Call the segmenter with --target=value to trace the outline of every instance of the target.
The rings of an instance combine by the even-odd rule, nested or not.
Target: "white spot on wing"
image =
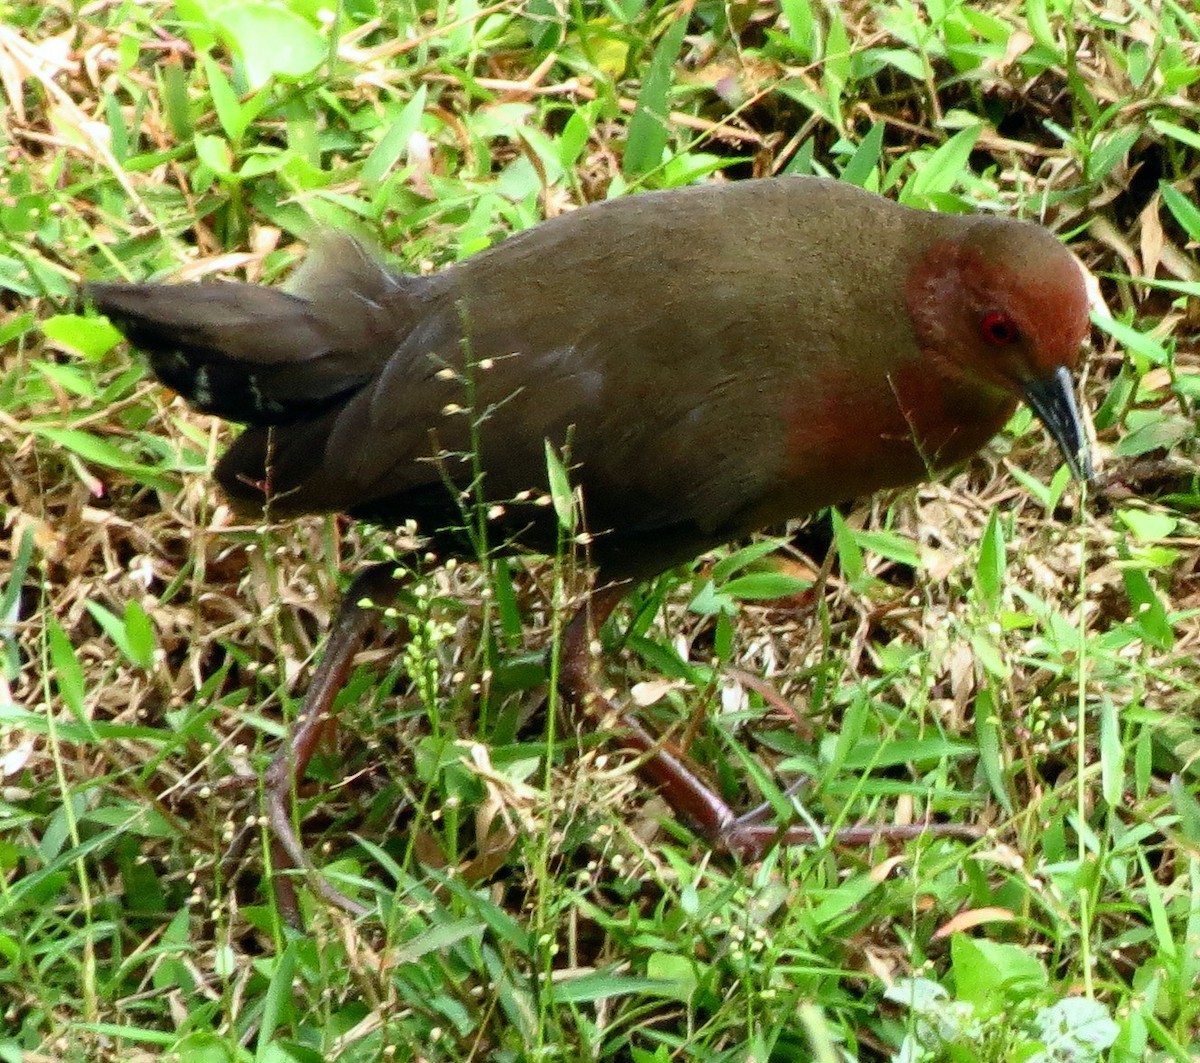
[[[194,374],[192,400],[198,407],[205,408],[210,407],[213,401],[213,395],[208,367],[201,365]]]

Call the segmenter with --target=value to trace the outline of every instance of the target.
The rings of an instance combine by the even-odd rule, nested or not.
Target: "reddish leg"
[[[825,836],[848,845],[864,845],[877,838],[903,840],[926,835],[978,838],[982,833],[978,828],[956,824],[925,824],[848,827],[825,833],[798,824],[780,825],[765,821],[772,811],[769,803],[739,816],[687,765],[681,754],[664,740],[654,737],[629,713],[620,711],[601,691],[594,678],[590,641],[629,590],[629,584],[615,584],[597,589],[569,623],[562,644],[559,685],[564,697],[597,719],[613,716],[620,721],[623,742],[646,756],[638,771],[644,779],[656,787],[675,813],[691,825],[717,849],[756,859],[775,844],[790,845],[810,844]]]
[[[822,836],[815,829],[797,825],[779,826],[766,821],[772,806],[763,805],[739,817],[688,765],[681,753],[664,740],[653,736],[633,715],[617,708],[601,691],[594,678],[590,641],[629,590],[628,583],[600,587],[587,600],[566,628],[561,649],[559,686],[565,698],[597,720],[609,716],[619,720],[623,742],[645,756],[639,774],[662,794],[675,813],[690,824],[717,849],[755,859],[775,844],[810,844]],[[338,692],[345,686],[354,659],[383,609],[394,603],[403,585],[392,563],[371,566],[355,578],[339,606],[325,650],[286,745],[275,757],[264,778],[267,810],[278,867],[308,870],[314,890],[323,898],[353,915],[364,915],[369,909],[338,891],[313,866],[292,824],[292,797],[314,752]],[[876,838],[906,839],[928,834],[977,838],[981,832],[976,828],[953,824],[917,824],[908,826],[848,827],[832,832],[831,837],[846,844],[863,845]],[[276,892],[281,911],[290,923],[300,926],[298,902],[289,875],[276,879]]]
[[[292,824],[292,805],[294,793],[314,753],[336,697],[346,683],[356,654],[379,618],[381,610],[394,603],[404,584],[392,562],[375,565],[358,574],[345,594],[331,628],[327,644],[288,739],[267,770],[264,781],[268,821],[275,843],[273,847],[278,867],[309,870],[314,890],[325,899],[356,916],[367,913],[368,909],[335,889],[313,866]],[[299,908],[289,875],[276,878],[276,895],[281,910],[291,925],[300,926]]]

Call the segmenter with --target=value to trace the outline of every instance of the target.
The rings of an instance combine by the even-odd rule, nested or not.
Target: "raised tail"
[[[147,352],[153,373],[196,408],[234,422],[266,426],[312,419],[345,400],[376,374],[389,354],[397,347],[409,323],[410,287],[420,279],[390,273],[349,236],[329,236],[315,246],[287,290],[236,283],[206,283],[175,285],[98,283],[87,286],[88,297],[137,347]]]

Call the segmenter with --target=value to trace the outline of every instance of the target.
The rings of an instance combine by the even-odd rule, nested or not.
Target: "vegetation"
[[[626,1060],[1185,1061],[1200,1054],[1199,541],[1196,464],[1200,15],[1177,0],[878,3],[604,0],[410,3],[352,0],[332,11],[306,0],[16,3],[0,23],[4,164],[0,179],[0,516],[0,1060]],[[609,681],[684,743],[738,808],[766,799],[825,825],[941,819],[985,825],[986,838],[779,852],[746,866],[714,854],[666,818],[609,735],[546,708],[546,648],[587,578],[570,556],[425,567],[403,654],[383,644],[362,656],[327,747],[301,794],[299,820],[318,864],[375,912],[355,922],[297,883],[308,929],[288,928],[275,906],[257,781],[293,716],[345,575],[398,542],[395,533],[328,517],[259,528],[240,523],[205,480],[228,430],[173,400],[78,297],[80,279],[237,276],[278,283],[322,226],[350,227],[391,250],[403,270],[438,269],[546,216],[626,191],[777,173],[829,172],[919,206],[1017,213],[1051,225],[1097,274],[1103,299],[1084,388],[1097,431],[1102,476],[1088,492],[1069,485],[1052,446],[1024,410],[987,452],[942,484],[854,503],[763,550],[740,543],[648,585],[607,630]]]

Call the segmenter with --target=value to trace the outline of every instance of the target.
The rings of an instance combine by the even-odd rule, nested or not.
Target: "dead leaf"
[[[1007,909],[996,907],[986,907],[964,911],[953,917],[935,931],[932,936],[932,940],[941,940],[954,933],[970,929],[983,924],[993,922],[1010,922],[1016,919],[1015,913]]]

